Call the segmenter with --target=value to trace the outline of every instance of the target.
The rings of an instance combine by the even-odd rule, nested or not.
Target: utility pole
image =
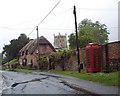
[[[3,53],[4,52],[0,53],[0,68],[2,68],[3,57]]]
[[[78,72],[80,73],[81,72],[80,65],[80,58],[79,53],[80,55],[79,50],[79,46],[78,37],[77,26],[77,22],[76,11],[76,7],[74,5],[73,15],[74,13],[75,21],[75,25],[76,37],[76,41],[77,53],[78,65]]]
[[[39,44],[39,37],[38,26],[36,26],[37,36],[37,43],[38,55],[38,61],[40,59],[40,55]]]
[[[1,54],[2,58],[1,63],[3,66],[3,51]]]

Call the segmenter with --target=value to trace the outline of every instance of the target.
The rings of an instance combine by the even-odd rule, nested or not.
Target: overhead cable
[[[49,13],[37,24],[29,34],[28,37],[36,28],[36,26],[38,26],[48,17],[51,13],[58,5],[61,1],[61,0],[51,9],[53,10],[49,11]]]

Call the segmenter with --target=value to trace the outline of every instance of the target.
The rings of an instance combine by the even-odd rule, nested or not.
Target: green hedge
[[[11,64],[9,65],[13,64],[11,65],[18,64],[18,60],[16,59],[14,59],[10,61],[5,64]]]
[[[61,51],[54,52],[48,55],[49,61],[48,61],[46,57],[40,57],[38,63],[40,64],[38,64],[40,69],[47,69],[49,65],[50,67],[51,65],[50,69],[55,69],[55,65],[57,64],[61,64],[61,66],[63,66],[62,63],[66,61],[74,54],[75,54],[75,51],[71,50],[59,50]]]

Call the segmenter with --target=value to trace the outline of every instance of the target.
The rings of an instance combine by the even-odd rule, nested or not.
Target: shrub
[[[52,68],[50,69],[55,69],[55,65],[59,64],[61,66],[62,70],[66,70],[64,69],[65,63],[71,56],[75,54],[75,51],[71,50],[59,50],[61,51],[51,53],[49,56],[48,56],[51,61],[51,64]]]
[[[7,66],[8,66],[9,71],[10,70],[13,70],[18,67],[19,64],[17,59],[14,59],[10,61],[5,64]]]
[[[40,57],[39,62],[38,60],[39,68],[39,69],[44,70],[42,69],[47,69],[48,67],[48,62],[46,57]]]

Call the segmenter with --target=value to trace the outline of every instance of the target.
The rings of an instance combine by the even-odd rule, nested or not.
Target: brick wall
[[[56,62],[55,66],[55,70],[64,70],[62,69],[67,70],[78,70],[77,56],[76,55],[72,55],[69,59],[65,60],[59,60],[59,62]],[[64,67],[64,68],[63,69],[63,67]]]
[[[78,70],[78,66],[77,57],[78,56],[74,55],[72,56],[71,56],[65,65],[65,69],[68,70]]]
[[[85,64],[86,62],[86,55],[85,48],[81,48],[80,50],[79,48],[80,56],[80,63],[81,63]]]
[[[23,60],[26,59],[26,65],[34,64],[33,65],[33,67],[39,68],[37,60],[38,58],[38,53],[37,49],[38,51],[37,47],[34,52],[31,54],[28,52],[28,54],[24,53],[22,57],[21,55],[19,58],[19,62],[22,66],[23,63]],[[39,46],[40,56],[45,56],[55,51],[49,46],[51,45],[41,45]]]
[[[115,71],[120,69],[120,41],[116,42],[112,42],[104,45],[101,45],[101,71]],[[64,68],[65,66],[65,70],[78,70],[77,55],[78,54],[71,56],[66,62],[65,60]],[[80,63],[83,63],[85,66],[86,62],[86,55],[85,48],[83,48],[79,50],[80,52]],[[62,65],[62,62],[59,64],[56,64],[56,68],[54,69],[58,70],[62,70],[62,68],[60,66],[61,63]]]
[[[49,54],[54,51],[53,50],[50,46],[51,45],[40,45],[39,48],[40,54],[43,55],[41,54],[45,55]],[[36,48],[36,50],[37,50],[37,49]]]
[[[102,63],[102,70],[105,71],[112,71],[119,70],[120,68],[120,41],[116,41],[118,42],[112,42],[105,45],[102,45],[102,59],[101,57]]]
[[[109,59],[115,59],[120,58],[120,54],[118,54],[120,51],[120,42],[115,42],[111,43],[108,43],[108,51]]]

